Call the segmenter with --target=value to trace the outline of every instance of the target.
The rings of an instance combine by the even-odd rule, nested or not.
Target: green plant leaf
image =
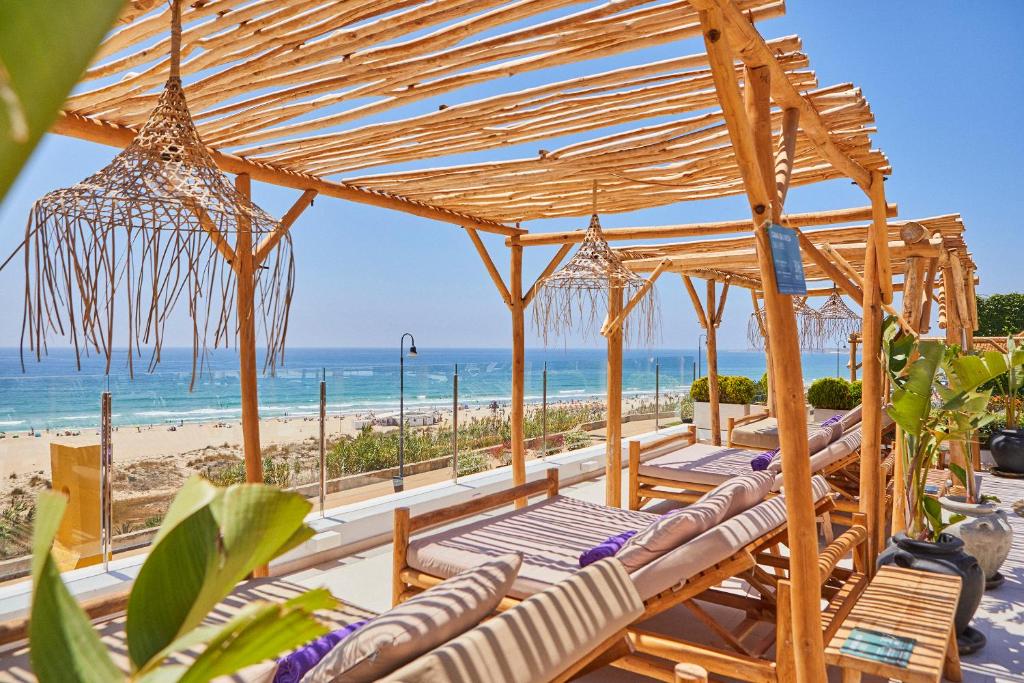
[[[32,545],[32,568],[33,590],[29,627],[30,655],[34,674],[41,683],[74,681],[82,683],[107,683],[124,679],[124,675],[116,667],[85,614],[61,580],[60,573],[50,551],[67,504],[66,498],[61,494],[44,490],[38,498]]]
[[[907,434],[920,437],[931,408],[932,388],[944,354],[944,346],[937,342],[918,342],[919,357],[909,367],[908,376],[902,387],[894,391],[892,403],[888,410],[890,416]]]
[[[313,617],[313,610],[334,608],[338,603],[325,589],[315,589],[283,603],[255,603],[248,606],[221,628],[181,678],[179,683],[204,683],[218,676],[234,673],[245,667],[273,658],[327,633],[329,629]]]
[[[213,607],[256,567],[264,564],[310,537],[314,531],[302,523],[311,506],[301,495],[262,485],[235,485],[221,492],[202,482],[190,482],[180,494],[185,499],[180,503],[176,500],[169,513],[174,527],[161,536],[140,572],[129,600],[127,626],[130,657],[137,670],[148,669],[150,660],[203,621]]]
[[[955,463],[949,463],[948,468],[960,482],[963,486],[967,487],[968,485],[967,475],[963,467]]]
[[[68,94],[80,77],[124,5],[124,0],[10,0],[0,3],[0,201],[2,199],[42,135],[50,128]]]
[[[937,500],[930,496],[924,496],[921,502],[932,533],[932,540],[937,541],[939,536],[946,525],[943,523],[941,506]]]

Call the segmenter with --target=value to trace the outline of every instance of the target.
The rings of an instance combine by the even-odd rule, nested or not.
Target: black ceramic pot
[[[948,534],[941,534],[938,542],[923,541],[911,539],[902,532],[892,538],[889,545],[878,557],[878,566],[891,565],[961,577],[962,587],[954,622],[961,654],[967,654],[983,647],[985,643],[985,636],[969,625],[980,603],[985,587],[985,575],[976,558],[964,552],[963,540]]]
[[[1016,429],[1003,429],[990,438],[989,446],[992,456],[1000,470],[1010,473],[1019,474],[1024,474],[1024,430]]]

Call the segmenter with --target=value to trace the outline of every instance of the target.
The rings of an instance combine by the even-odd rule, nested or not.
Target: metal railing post
[[[452,461],[454,482],[458,482],[459,471],[458,466],[458,414],[459,410],[458,399],[458,364],[454,364],[453,385],[453,403],[452,426],[452,443],[453,457]]]
[[[548,381],[547,374],[547,362],[544,361],[542,376],[542,455],[542,459],[546,458],[547,452],[548,429],[547,424],[547,385]]]
[[[655,429],[657,432],[660,428],[660,359],[656,358],[655,365]]]
[[[321,517],[325,516],[326,483],[327,475],[326,452],[326,370],[324,367],[319,387],[319,463],[320,467],[319,484],[319,504]]]
[[[112,425],[111,394],[109,390],[101,393],[101,457],[100,468],[101,488],[100,492],[101,500],[101,548],[104,572],[109,571],[109,561],[112,551],[112,453],[113,449],[112,440]]]

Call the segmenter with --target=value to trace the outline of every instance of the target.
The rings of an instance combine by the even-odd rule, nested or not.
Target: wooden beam
[[[204,231],[205,231],[221,255],[234,271],[236,269],[235,256],[234,250],[229,243],[226,237],[214,223],[204,208],[196,201],[186,198],[185,203],[196,217]]]
[[[878,260],[878,267],[879,285],[881,289],[881,298],[883,303],[891,305],[893,300],[892,279],[892,273],[889,249],[889,239],[885,213],[886,202],[884,184],[884,175],[879,171],[871,171],[871,183],[868,193],[872,203],[873,213],[873,229],[869,232],[874,236],[872,241]]]
[[[783,124],[775,155],[775,170],[776,199],[773,205],[773,220],[780,222],[782,208],[787,197],[796,155],[796,147],[799,130],[800,110],[796,108],[788,108],[783,111]],[[890,205],[891,209],[896,210],[896,205]]]
[[[709,325],[709,321],[699,297],[695,289],[691,279],[688,275],[682,274],[682,279],[692,302],[696,313],[698,317],[698,323],[702,328],[707,329]]]
[[[621,507],[621,482],[622,460],[621,444],[622,412],[622,363],[623,333],[620,325],[617,329],[607,336],[607,410],[606,433],[606,505],[613,507]],[[609,305],[608,319],[616,319],[623,311],[623,288],[610,288],[608,294]]]
[[[962,264],[956,251],[951,248],[948,252],[948,257],[957,306],[959,322],[961,327],[968,332],[973,333],[974,324],[971,318],[971,309],[968,301],[966,280],[964,276]],[[973,334],[969,334],[966,336],[973,336]]]
[[[255,263],[258,265],[262,263],[273,249],[287,233],[298,218],[313,202],[317,194],[316,190],[306,189],[281,219],[276,229],[262,239],[255,252]]]
[[[799,109],[801,126],[805,136],[822,156],[839,171],[868,191],[871,182],[869,171],[855,161],[834,143],[828,130],[817,110],[807,101],[790,81],[787,74],[750,20],[732,0],[692,0],[690,4],[701,11],[714,8],[721,13],[724,21],[720,29],[745,65],[751,67],[767,66],[771,82],[771,95],[775,103],[784,109]]]
[[[246,174],[253,180],[304,191],[310,188],[323,195],[398,211],[451,224],[509,236],[525,234],[523,230],[448,209],[409,199],[386,192],[325,180],[316,176],[286,170],[208,148],[217,166],[226,173]],[[51,128],[51,132],[120,148],[128,146],[138,132],[129,127],[98,121],[85,117],[63,112]]]
[[[555,255],[548,264],[529,289],[524,297],[524,306],[529,306],[536,295],[540,283],[554,272],[571,248],[572,244],[564,244],[559,249]]]
[[[801,362],[796,323],[791,298],[778,293],[766,224],[771,220],[770,206],[774,197],[767,194],[757,161],[756,143],[741,100],[733,64],[734,54],[726,34],[727,28],[721,6],[710,0],[690,0],[699,10],[705,44],[716,89],[751,208],[769,331],[773,344],[771,361],[774,373],[786,509],[791,531],[789,538],[791,555],[790,580],[792,584],[791,602],[794,670],[799,683],[824,680],[826,676],[820,620],[820,588],[817,562],[818,552],[814,502],[812,492]],[[785,74],[771,71],[772,93],[788,84]],[[808,116],[801,110],[801,118],[818,117],[813,108]],[[771,113],[762,109],[755,114],[766,119]],[[770,54],[759,63],[770,62],[778,66]],[[754,30],[755,41],[763,46],[763,40]],[[797,93],[800,105],[808,106]],[[792,107],[777,96],[776,101]],[[728,9],[735,10],[728,1]]]
[[[514,485],[519,486],[526,483],[524,423],[525,411],[525,337],[524,306],[522,292],[522,267],[523,247],[515,245],[510,248],[510,309],[512,321],[512,377],[510,431],[512,458],[512,476]],[[526,498],[519,498],[515,503],[517,508],[525,507],[528,502]]]
[[[939,261],[938,257],[934,257],[928,260],[927,274],[925,275],[923,301],[919,319],[915,324],[915,328],[921,334],[925,334],[930,330],[931,322],[932,303],[935,296],[934,289]]]
[[[497,289],[499,294],[506,305],[511,308],[513,304],[513,299],[501,276],[491,258],[489,253],[475,229],[467,226],[465,229],[480,257],[486,269]]]
[[[724,308],[731,283],[728,280],[723,283],[723,287],[718,302],[717,308],[715,313],[713,326],[718,327],[722,321],[724,313]],[[714,282],[713,280],[709,280],[709,282]]]
[[[658,226],[603,228],[601,233],[609,241],[693,237],[749,232],[754,228],[750,219]],[[854,208],[782,215],[777,222],[786,227],[801,227],[839,224],[872,219],[872,208],[867,206]],[[578,243],[583,241],[585,230],[525,234],[506,239],[506,245],[517,243],[527,246],[535,246]],[[898,216],[898,204],[887,204],[887,216],[892,217]]]
[[[647,294],[653,286],[655,282],[668,265],[667,261],[662,267],[655,269],[642,286],[626,304],[623,309],[615,318],[606,321],[601,330],[601,334],[606,337],[613,332],[621,330],[623,324],[631,311]]]
[[[848,279],[841,270],[834,265],[815,245],[803,232],[797,229],[797,234],[802,251],[820,268],[831,277],[834,283],[856,302],[860,306],[863,301],[863,290]],[[831,245],[825,245],[831,249]]]
[[[839,266],[854,282],[866,296],[865,281],[852,265],[844,258],[834,246],[827,244],[822,245],[823,250],[827,252],[835,264]],[[916,334],[913,328],[907,320],[894,308],[890,305],[882,303],[881,308],[895,317],[903,329],[909,333]],[[868,259],[873,258],[873,250],[868,255]],[[870,243],[864,247],[870,249]],[[863,303],[861,305],[863,309]]]

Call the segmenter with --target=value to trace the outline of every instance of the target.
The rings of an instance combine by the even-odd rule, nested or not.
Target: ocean
[[[0,432],[47,429],[92,429],[99,424],[100,393],[110,390],[114,425],[134,425],[239,419],[238,355],[232,350],[213,351],[191,393],[191,349],[164,349],[161,362],[152,373],[145,372],[149,356],[135,362],[135,378],[129,378],[125,351],[116,352],[108,378],[102,358],[85,358],[79,371],[72,350],[52,350],[40,363],[29,357],[23,373],[17,348],[0,348]],[[318,411],[320,378],[326,379],[328,411],[333,414],[396,410],[399,398],[399,354],[397,349],[368,348],[289,349],[285,363],[275,374],[259,377],[261,417],[312,415]],[[476,405],[508,402],[511,390],[511,355],[509,349],[421,348],[417,357],[405,360],[405,398],[407,408],[443,408],[452,406],[453,374],[458,363],[460,404]],[[528,402],[540,402],[546,363],[549,401],[585,400],[604,396],[606,365],[604,349],[528,349],[526,355],[526,397]],[[678,393],[689,386],[698,370],[698,351],[691,349],[625,350],[623,366],[623,392],[625,396],[654,395],[657,371],[662,393]],[[764,354],[756,351],[720,351],[719,374],[744,375],[758,380],[765,369]],[[847,351],[804,354],[803,363],[805,382],[823,376],[846,375]],[[706,358],[701,353],[699,373],[706,373]]]

